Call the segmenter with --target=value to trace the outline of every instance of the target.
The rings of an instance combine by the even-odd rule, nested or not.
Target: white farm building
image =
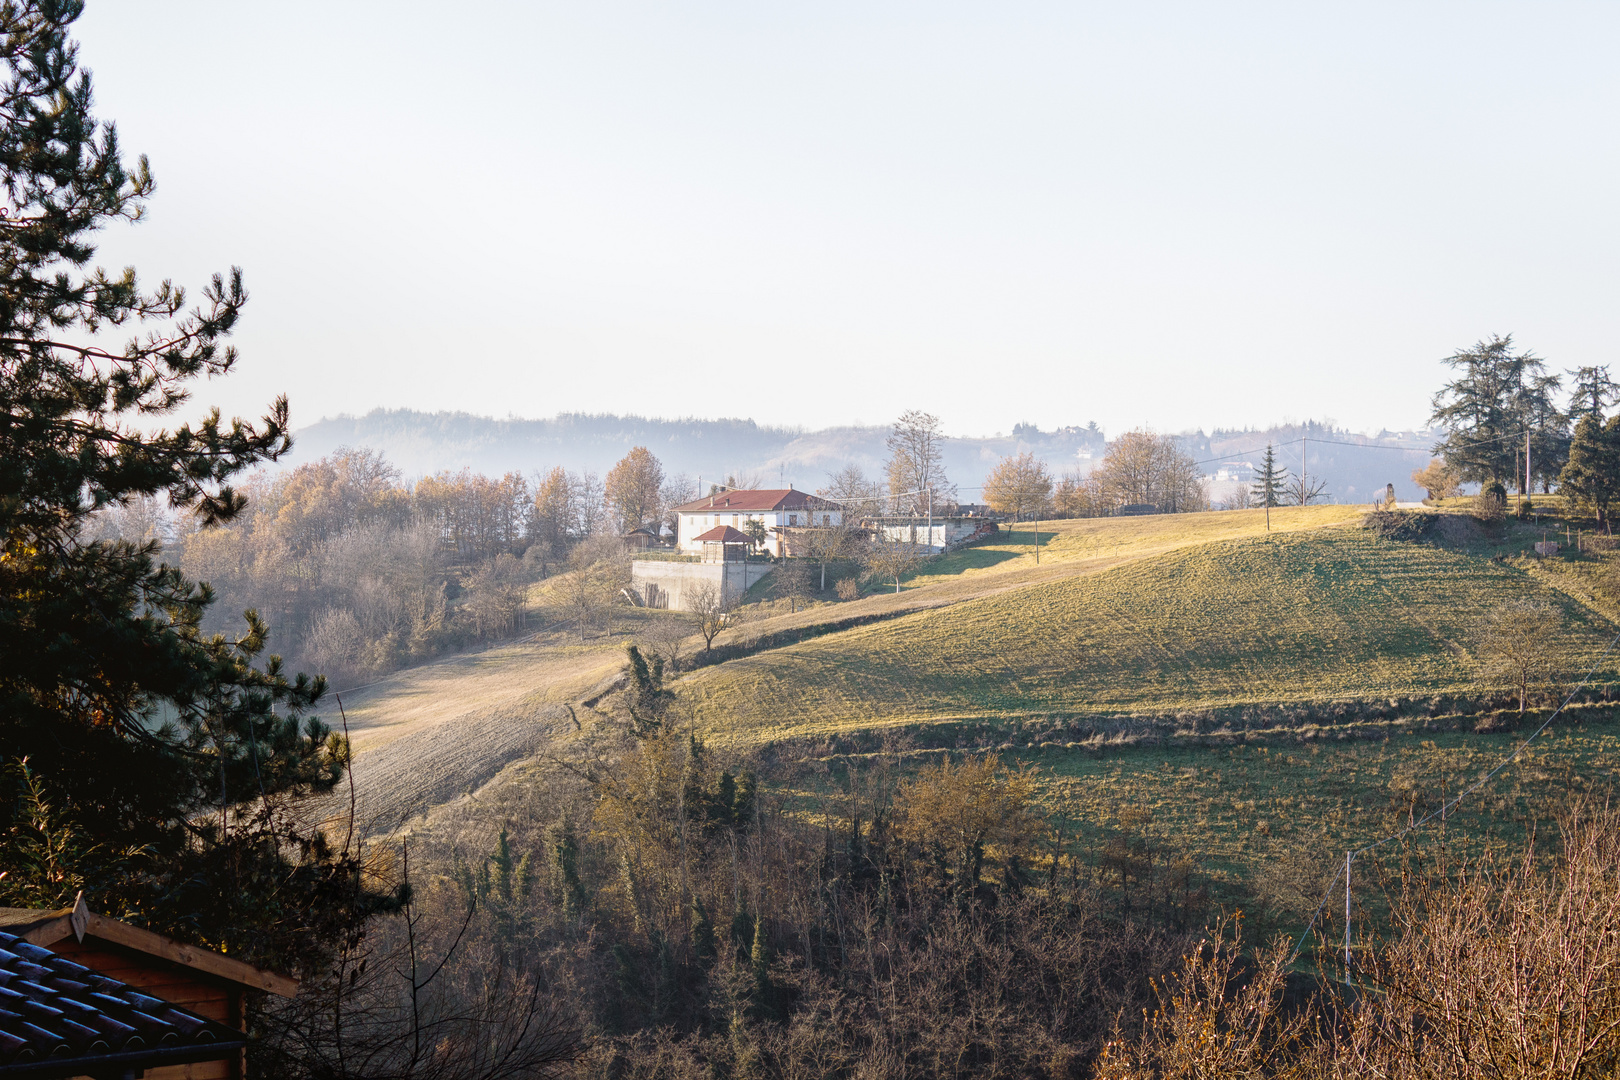
[[[699,538],[717,528],[725,527],[747,533],[749,521],[758,520],[765,528],[765,551],[780,556],[784,538],[790,529],[840,526],[843,522],[843,510],[840,504],[792,488],[760,490],[724,490],[674,508],[677,519],[676,550],[692,554],[703,554],[704,544]]]

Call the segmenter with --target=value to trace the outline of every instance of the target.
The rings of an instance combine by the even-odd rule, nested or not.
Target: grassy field
[[[1148,836],[1164,848],[1186,854],[1215,879],[1219,896],[1232,903],[1256,895],[1283,914],[1302,918],[1345,852],[1397,831],[1484,775],[1511,753],[1527,733],[1432,732],[1415,725],[1377,741],[1293,741],[1214,747],[1129,747],[1098,754],[1077,750],[1020,753],[1019,757],[1037,766],[1041,803],[1081,851],[1092,850],[1122,832]],[[1499,841],[1514,843],[1572,797],[1612,795],[1620,778],[1620,724],[1606,711],[1572,725],[1551,727],[1517,762],[1449,815],[1444,825],[1423,830],[1422,844],[1448,843],[1461,855]],[[1400,845],[1380,851],[1386,859],[1400,856]]]
[[[1098,573],[1027,586],[745,657],[695,674],[681,684],[716,739],[747,743],[875,726],[1029,717],[1163,713],[1244,704],[1335,700],[1465,691],[1475,687],[1475,668],[1466,643],[1470,629],[1490,606],[1507,596],[1540,595],[1564,609],[1568,623],[1562,653],[1570,668],[1585,666],[1614,632],[1609,620],[1527,568],[1441,547],[1383,540],[1362,529],[1336,529],[1209,542],[1142,559]]]
[[[1187,837],[1222,875],[1244,876],[1285,834],[1288,809],[1310,812],[1316,827],[1352,835],[1389,807],[1392,778],[1420,768],[1462,775],[1492,753],[1501,736],[1431,733],[1438,752],[1403,736],[1383,745],[1318,743],[1288,754],[1301,764],[1279,771],[1254,747],[1131,747],[1030,749],[1042,729],[1066,718],[1157,717],[1217,707],[1374,699],[1475,689],[1467,633],[1480,614],[1503,596],[1544,595],[1567,611],[1566,663],[1571,669],[1589,660],[1613,632],[1603,573],[1612,558],[1533,560],[1521,554],[1543,529],[1517,523],[1491,534],[1463,529],[1442,545],[1386,541],[1359,527],[1358,507],[1275,510],[1269,535],[1261,511],[1044,523],[1038,567],[1022,530],[924,564],[898,596],[888,591],[788,614],[760,613],[719,640],[746,644],[783,628],[819,626],[832,632],[698,670],[675,684],[713,742],[741,749],[856,732],[956,732],[958,745],[1012,746],[1044,767],[1043,797],[1083,835],[1102,835],[1118,797],[1152,809],[1154,826]],[[581,643],[570,629],[401,672],[344,698],[355,739],[357,785],[378,819],[396,819],[469,790],[573,728],[573,712],[623,666],[623,647],[648,620],[673,614],[625,611],[615,634]],[[1607,733],[1590,751],[1599,765],[1613,749]],[[840,619],[874,617],[882,620],[838,630]]]

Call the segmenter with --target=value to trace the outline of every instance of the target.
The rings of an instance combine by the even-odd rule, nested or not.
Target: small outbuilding
[[[73,908],[54,911],[0,908],[0,936],[23,945],[21,952],[0,940],[0,969],[18,962],[44,967],[51,979],[26,979],[57,995],[78,992],[76,984],[121,986],[91,999],[108,1007],[106,1019],[70,1024],[77,1006],[69,1002],[42,1002],[57,1014],[42,1011],[8,1039],[4,1016],[0,1014],[0,1076],[143,1076],[148,1080],[238,1080],[243,1074],[243,996],[248,991],[264,991],[288,998],[297,994],[299,982],[221,954],[89,911],[81,896]],[[68,1071],[50,1071],[51,1054],[100,1055]],[[136,1021],[122,1015],[112,999],[135,1003]],[[39,1017],[63,1016],[59,1031]],[[138,1032],[124,1039],[112,1038],[133,1024]],[[55,1036],[60,1041],[40,1054],[39,1047]],[[15,989],[21,984],[13,978],[1,990]],[[84,1027],[101,1032],[95,1038]]]
[[[745,560],[754,543],[749,535],[729,526],[718,526],[693,538],[692,544],[699,548],[703,562],[725,562]]]
[[[632,553],[652,549],[661,546],[661,540],[652,531],[645,528],[639,528],[622,535],[621,540],[626,551]]]

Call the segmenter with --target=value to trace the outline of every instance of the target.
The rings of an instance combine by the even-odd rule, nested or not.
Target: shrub
[[[834,589],[839,600],[848,601],[858,599],[860,595],[859,585],[857,579],[850,577],[839,580]]]
[[[1505,520],[1505,498],[1499,491],[1488,489],[1479,494],[1474,501],[1474,517],[1479,521],[1486,524],[1498,524]]]
[[[1364,526],[1383,538],[1396,540],[1413,541],[1423,538],[1431,531],[1440,516],[1431,512],[1421,511],[1376,510],[1367,514],[1363,520]]]

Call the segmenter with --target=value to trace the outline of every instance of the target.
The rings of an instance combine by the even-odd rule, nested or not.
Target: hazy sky
[[[103,117],[117,120],[126,149],[149,154],[159,183],[148,223],[106,234],[104,260],[200,287],[210,272],[240,263],[253,297],[240,335],[240,372],[198,395],[239,413],[287,391],[298,423],[384,405],[535,417],[580,410],[723,416],[819,426],[931,409],[958,435],[1096,420],[1112,433],[1146,422],[1163,430],[1329,417],[1354,429],[1422,424],[1446,354],[1493,332],[1510,333],[1559,367],[1616,362],[1618,4],[1285,4],[481,3],[93,0],[78,30]]]

